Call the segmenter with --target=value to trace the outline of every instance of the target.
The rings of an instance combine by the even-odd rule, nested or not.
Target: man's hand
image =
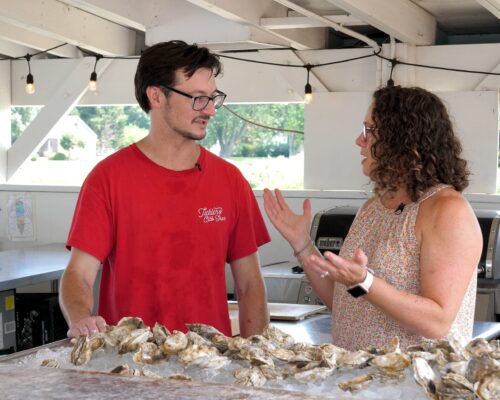
[[[100,316],[90,316],[70,324],[70,328],[67,333],[67,337],[77,337],[81,335],[90,335],[94,334],[98,332],[106,332],[106,321]]]

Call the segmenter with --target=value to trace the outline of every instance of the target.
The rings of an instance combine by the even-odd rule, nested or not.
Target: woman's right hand
[[[311,240],[309,233],[311,218],[311,205],[309,199],[304,200],[303,207],[303,215],[298,215],[291,211],[279,189],[275,189],[275,196],[270,190],[266,188],[263,193],[264,203],[264,207],[267,215],[273,225],[289,243],[293,249],[295,253],[299,252],[307,247]]]

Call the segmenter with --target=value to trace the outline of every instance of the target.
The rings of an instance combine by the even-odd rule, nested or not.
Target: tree
[[[104,106],[94,107],[87,106],[83,107],[76,107],[71,114],[77,115],[85,121],[97,135],[98,139],[98,152],[105,153],[119,149],[119,144],[123,137],[127,119],[127,115],[123,112],[123,107],[117,106]]]
[[[223,107],[211,121],[208,127],[207,136],[202,142],[206,147],[211,147],[217,142],[220,146],[220,155],[227,158],[231,156],[275,156],[283,154],[292,155],[300,151],[303,143],[303,135],[295,133],[284,133],[254,125],[239,118]],[[230,105],[229,108],[247,120],[263,125],[281,129],[292,129],[302,131],[304,126],[303,117],[303,104],[251,104],[249,105]]]
[[[11,142],[14,143],[24,131],[26,128],[36,116],[41,109],[41,107],[11,107]]]
[[[73,134],[71,133],[66,133],[61,136],[60,143],[61,147],[68,152],[68,158],[71,159],[71,151],[75,146],[81,148],[85,147],[85,143],[81,140],[77,140]]]

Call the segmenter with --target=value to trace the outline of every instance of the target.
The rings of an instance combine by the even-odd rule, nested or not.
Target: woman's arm
[[[476,218],[469,204],[462,195],[447,189],[445,193],[440,193],[422,203],[417,219],[416,233],[420,243],[420,283],[421,291],[419,295],[412,294],[399,290],[378,277],[375,278],[368,294],[362,297],[379,308],[406,328],[417,334],[431,338],[437,338],[447,335],[461,305],[471,278],[476,271],[482,248],[482,235]],[[311,269],[319,273],[326,270],[332,278],[348,286],[362,282],[366,274],[368,260],[359,249],[351,260],[346,260],[332,253],[325,253],[326,261],[312,255],[308,260],[311,264]]]

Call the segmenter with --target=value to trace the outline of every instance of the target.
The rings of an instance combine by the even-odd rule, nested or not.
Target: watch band
[[[369,290],[373,283],[374,279],[374,271],[369,268],[367,268],[367,273],[365,279],[360,283],[347,288],[347,290],[352,296],[356,298],[366,294],[370,291]]]

